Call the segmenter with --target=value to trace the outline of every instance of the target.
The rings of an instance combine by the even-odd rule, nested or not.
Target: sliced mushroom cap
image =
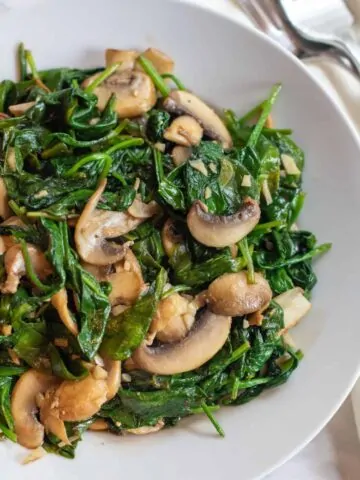
[[[203,134],[203,130],[201,126],[197,120],[189,115],[181,115],[173,120],[169,127],[165,131],[163,136],[167,140],[173,142],[177,144],[185,147],[189,147],[194,146],[199,144],[202,138]]]
[[[186,162],[191,155],[191,148],[178,145],[174,147],[171,153],[171,156],[173,161],[176,166],[179,166]]]
[[[174,222],[171,218],[168,218],[165,223],[162,229],[161,236],[163,246],[166,253],[170,258],[178,246],[182,243],[183,239],[182,237],[176,230]]]
[[[237,213],[227,216],[219,216],[209,213],[206,206],[200,201],[195,201],[187,215],[187,225],[193,237],[202,244],[211,247],[223,248],[238,242],[254,229],[260,219],[261,212],[258,203],[254,200],[250,198],[245,198]]]
[[[223,346],[229,334],[231,326],[231,317],[227,316],[217,315],[206,309],[196,321],[187,336],[178,342],[158,345],[160,346],[149,346],[144,343],[137,349],[132,357],[137,367],[151,373],[169,375],[190,371],[201,366],[214,356]]]
[[[192,299],[192,297],[185,297],[177,293],[174,293],[160,301],[155,315],[152,321],[149,332],[151,337],[152,335],[156,335],[156,339],[164,343],[170,343],[178,341],[184,338],[191,329],[195,321],[196,312],[200,307],[197,301]]]
[[[116,72],[105,80],[103,83],[94,89],[94,94],[98,97],[98,101],[97,105],[100,110],[104,110],[111,96],[114,94],[116,95],[116,102],[115,109],[120,118],[131,118],[140,116],[149,111],[155,104],[157,100],[156,91],[154,84],[148,75],[141,71],[133,70],[128,69],[124,71]],[[96,74],[86,79],[83,83],[83,87],[89,86],[100,74]]]
[[[144,52],[141,55],[150,61],[154,66],[157,71],[161,74],[172,73],[174,69],[174,61],[167,55],[163,52],[157,49],[153,48],[149,48]],[[140,65],[137,65],[137,68],[141,69]]]
[[[113,265],[105,266],[101,267],[93,265],[87,263],[83,263],[83,267],[100,281],[106,281],[111,283],[112,289],[109,295],[109,299],[112,306],[114,307],[120,304],[124,306],[127,305],[131,305],[136,301],[144,287],[145,286],[140,265],[132,251],[129,249],[122,260]]]
[[[107,377],[106,381],[107,385],[107,399],[108,401],[115,397],[121,385],[121,362],[117,360],[113,360],[103,356],[104,362],[104,367],[107,372]]]
[[[134,229],[143,222],[146,218],[136,218],[125,212],[97,210],[96,207],[105,188],[106,184],[106,180],[102,180],[98,188],[90,198],[80,216],[76,225],[74,238],[78,254],[86,262],[95,265],[107,265],[116,263],[124,257],[131,243],[119,244],[110,240],[123,235]]]
[[[131,70],[135,67],[135,63],[138,56],[139,52],[135,50],[125,50],[109,49],[105,49],[105,60],[107,68],[112,64],[122,62],[117,69],[117,71]]]
[[[141,201],[141,199],[137,196],[127,211],[131,216],[140,219],[147,219],[160,213],[161,209],[159,205],[154,201],[151,201],[147,204]]]
[[[268,283],[261,274],[255,272],[255,284],[249,284],[247,280],[247,275],[245,271],[240,271],[242,272],[225,274],[213,281],[209,286],[207,294],[208,308],[215,313],[224,315],[237,316],[247,315],[253,312],[260,311],[267,307],[272,297],[272,292]]]
[[[0,218],[1,216],[3,220],[5,220],[11,216],[11,211],[8,202],[10,201],[9,200],[5,183],[4,179],[0,176]]]
[[[159,420],[156,425],[152,426],[146,426],[125,430],[129,433],[137,435],[144,435],[157,432],[163,428],[165,424],[163,420]]]
[[[57,385],[60,381],[55,377],[46,375],[32,369],[30,369],[20,377],[15,386],[11,396],[11,412],[14,420],[15,430],[17,437],[17,442],[21,445],[25,447],[34,449],[42,445],[44,438],[44,426],[37,420],[36,415],[38,408],[36,402],[37,395],[43,393]]]
[[[0,290],[3,293],[14,293],[16,292],[21,279],[26,273],[25,262],[20,244],[15,244],[6,251],[4,259],[5,270],[7,275],[5,282],[1,285]],[[46,258],[43,252],[33,245],[29,244],[28,243],[27,248],[32,265],[38,277],[42,280],[53,273],[53,268]]]
[[[91,370],[86,378],[78,381],[63,381],[59,386],[48,391],[45,398],[46,402],[43,402],[41,406],[41,414],[44,420],[49,416],[57,418],[61,421],[67,421],[74,422],[86,420],[96,414],[107,400],[108,391],[107,386],[106,372],[104,371],[104,378],[99,378],[98,371],[102,367],[96,367]]]
[[[24,115],[24,113],[35,105],[37,103],[34,101],[30,101],[32,102],[28,102],[14,105],[9,106],[9,109],[10,113],[16,117]]]
[[[56,309],[61,320],[68,330],[76,337],[79,333],[77,324],[71,313],[71,312],[68,306],[68,299],[67,290],[64,288],[51,297],[51,303],[55,309]]]
[[[186,91],[174,90],[169,95],[164,101],[164,108],[171,113],[180,114],[186,114],[195,118],[203,128],[205,134],[211,138],[220,142],[224,149],[232,148],[232,139],[225,125],[218,115],[206,104],[192,93]]]

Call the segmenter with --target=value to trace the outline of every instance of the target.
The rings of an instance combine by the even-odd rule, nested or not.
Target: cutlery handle
[[[340,39],[335,39],[332,41],[334,52],[341,56],[348,61],[352,70],[356,75],[360,77],[360,45],[359,45],[352,41],[347,41]]]

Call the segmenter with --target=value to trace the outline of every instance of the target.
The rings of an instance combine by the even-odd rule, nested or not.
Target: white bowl
[[[221,409],[217,416],[226,433],[226,439],[218,438],[207,419],[199,416],[186,419],[176,428],[145,437],[87,434],[78,449],[76,460],[70,461],[51,455],[25,468],[18,464],[25,451],[7,441],[0,444],[1,477],[8,479],[36,480],[46,475],[47,480],[73,480],[81,478],[114,480],[119,478],[167,480],[237,478],[243,480],[260,477],[283,462],[307,443],[329,420],[346,396],[355,380],[360,360],[358,307],[359,295],[357,291],[360,266],[359,244],[360,180],[360,147],[355,135],[338,109],[299,63],[262,35],[234,21],[200,8],[163,0],[85,0],[48,0],[38,5],[2,12],[0,20],[0,44],[2,55],[0,78],[13,76],[15,45],[22,40],[33,52],[39,68],[61,66],[91,66],[103,64],[103,52],[106,47],[160,47],[177,60],[177,73],[186,85],[205,98],[218,105],[244,112],[265,97],[272,84],[281,81],[284,87],[275,109],[276,125],[294,128],[294,137],[306,152],[305,188],[308,194],[301,222],[304,227],[317,232],[319,241],[332,241],[334,246],[331,252],[317,262],[316,266],[319,282],[315,290],[312,312],[294,332],[295,340],[305,353],[305,358],[288,383],[241,407]]]

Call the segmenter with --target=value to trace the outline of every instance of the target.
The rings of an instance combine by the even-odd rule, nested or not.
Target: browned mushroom
[[[173,149],[171,153],[171,156],[175,165],[179,166],[186,162],[190,156],[191,154],[191,148],[178,145],[173,148]]]
[[[167,55],[163,52],[157,49],[153,48],[149,48],[144,52],[141,55],[151,62],[154,66],[157,71],[161,74],[172,73],[174,69],[174,61]],[[142,68],[138,64],[136,68]]]
[[[205,363],[217,353],[223,346],[229,334],[231,325],[231,317],[214,314],[206,309],[195,322],[193,327],[183,339],[178,342],[149,346],[145,342],[137,349],[132,357],[137,367],[151,373],[170,375],[189,371],[199,367]]]
[[[172,113],[180,115],[186,114],[192,116],[202,127],[206,135],[220,142],[225,149],[231,148],[232,144],[232,139],[226,127],[223,122],[213,109],[212,109],[196,96],[188,91],[174,90],[169,95],[164,101],[164,105],[165,109]]]
[[[14,293],[16,292],[21,279],[26,273],[25,262],[20,244],[15,244],[6,251],[4,259],[5,270],[7,275],[5,282],[1,285],[0,290],[3,293]],[[43,280],[48,276],[53,273],[53,268],[46,258],[43,252],[39,250],[35,245],[28,244],[27,247],[32,265],[38,277]]]
[[[162,243],[166,254],[170,257],[174,254],[175,250],[182,244],[183,240],[182,236],[176,231],[174,221],[170,218],[168,218],[165,223],[162,230],[161,235]]]
[[[54,308],[56,309],[61,320],[66,327],[74,336],[78,336],[78,327],[76,322],[72,315],[70,310],[68,306],[68,298],[67,291],[64,287],[63,289],[59,290],[56,294],[51,297],[51,302]]]
[[[115,243],[112,239],[119,237],[134,229],[139,225],[147,218],[143,212],[142,218],[136,218],[127,212],[100,210],[95,209],[106,186],[106,180],[102,180],[99,184],[98,188],[90,198],[80,216],[76,225],[74,238],[78,254],[85,262],[96,265],[107,265],[116,263],[123,258],[132,242],[127,242],[124,244]]]
[[[165,131],[163,136],[167,140],[175,143],[182,146],[187,147],[195,146],[199,144],[202,138],[203,134],[203,130],[200,124],[192,117],[188,115],[183,115],[174,119],[170,125]]]
[[[193,325],[196,313],[199,307],[193,302],[189,299],[182,296],[177,293],[174,293],[160,301],[155,315],[152,321],[149,332],[150,336],[156,335],[157,339],[164,343],[171,343],[180,340],[185,337]]]
[[[133,304],[139,296],[145,285],[140,265],[132,251],[129,249],[122,260],[112,265],[100,267],[86,263],[83,263],[83,267],[92,274],[100,281],[106,281],[110,283],[112,287],[109,297],[110,303],[114,307],[120,304],[124,306]]]
[[[36,448],[42,445],[44,438],[44,426],[37,420],[36,415],[38,408],[36,402],[36,397],[59,384],[59,380],[55,377],[43,374],[33,369],[30,369],[20,377],[15,386],[11,396],[11,410],[14,421],[16,435],[18,443],[23,446],[29,448]]]
[[[260,209],[258,203],[254,200],[250,198],[245,198],[237,213],[227,216],[219,216],[209,213],[206,206],[200,201],[195,201],[187,215],[187,225],[193,237],[201,243],[207,246],[221,248],[237,243],[255,228],[260,218]]]
[[[253,312],[260,311],[267,307],[272,297],[272,292],[268,283],[261,274],[255,272],[255,284],[249,284],[247,280],[247,275],[245,271],[240,272],[224,274],[213,281],[208,288],[207,295],[208,306],[210,310],[217,314],[235,316],[240,316],[249,314]]]
[[[136,60],[139,54],[139,52],[135,50],[124,50],[110,49],[106,49],[105,54],[105,61],[107,67],[115,63],[120,63],[119,68],[118,66],[117,71],[131,70],[134,69]]]
[[[136,70],[129,69],[122,71],[117,71],[105,80],[105,81],[95,88],[93,93],[98,97],[98,101],[97,105],[100,110],[104,110],[111,96],[115,93],[116,99],[115,109],[120,118],[131,118],[140,116],[149,111],[155,104],[157,100],[156,91],[155,87],[150,77],[143,72]],[[99,75],[98,73],[86,79],[83,83],[83,87],[89,86]]]
[[[32,102],[28,102],[14,105],[9,106],[9,109],[10,113],[16,117],[24,115],[24,113],[35,105],[37,103],[34,101],[30,101]]]

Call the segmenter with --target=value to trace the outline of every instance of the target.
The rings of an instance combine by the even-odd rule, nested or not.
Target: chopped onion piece
[[[273,201],[272,197],[267,180],[264,180],[262,184],[262,192],[264,197],[267,204],[268,205],[270,205]]]
[[[306,298],[303,294],[303,289],[296,287],[279,295],[273,299],[276,303],[282,307],[284,312],[284,328],[281,332],[281,334],[285,332],[289,329],[295,326],[306,314],[311,308],[311,304]]]
[[[288,175],[300,175],[301,173],[295,162],[294,158],[287,154],[281,154],[281,160],[284,167]]]
[[[241,186],[244,187],[251,187],[251,176],[249,175],[244,175],[242,181]]]

